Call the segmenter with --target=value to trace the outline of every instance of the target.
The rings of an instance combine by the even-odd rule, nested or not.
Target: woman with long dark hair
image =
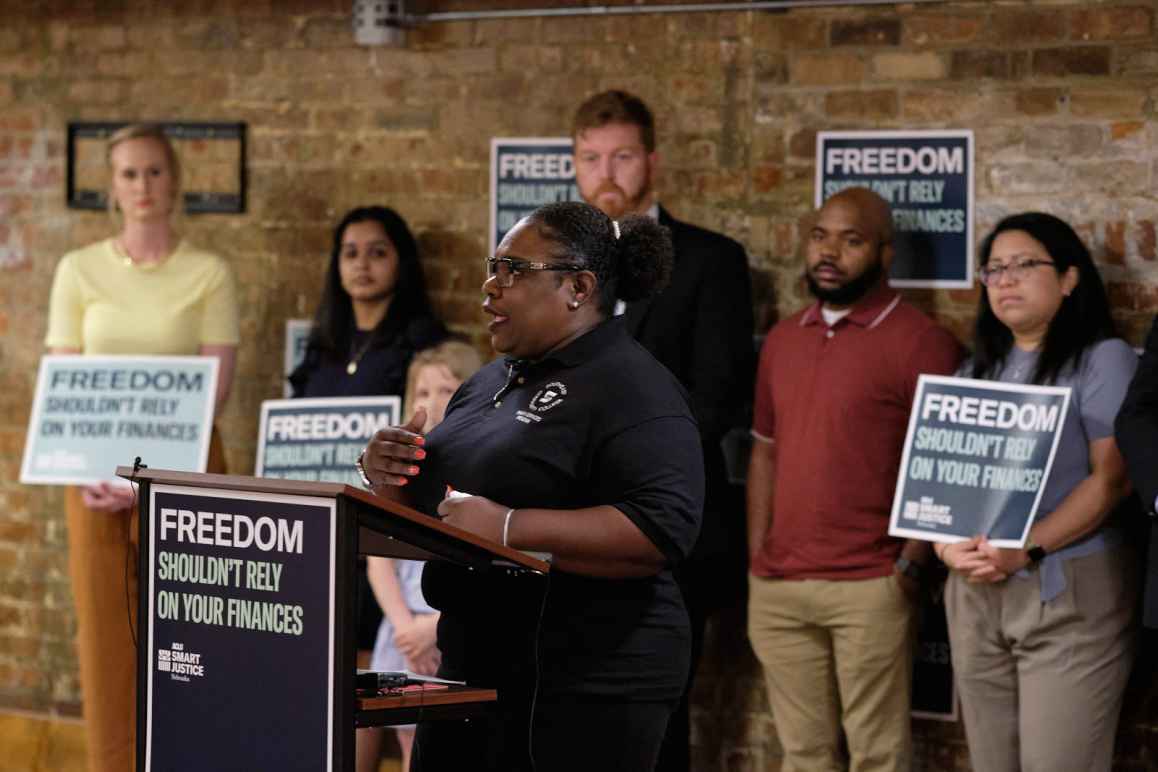
[[[1117,721],[1134,651],[1132,623],[1136,585],[1133,554],[1112,514],[1129,489],[1124,463],[1113,436],[1113,423],[1137,364],[1137,356],[1116,334],[1103,284],[1084,244],[1069,225],[1052,215],[1030,212],[1004,218],[982,244],[980,276],[984,286],[976,326],[975,353],[961,373],[986,380],[1070,387],[1071,401],[1053,463],[1025,549],[999,549],[980,536],[960,543],[935,545],[938,557],[951,569],[946,598],[954,670],[960,693],[972,766],[979,772],[1013,772],[1032,769],[1110,770]]]
[[[433,346],[447,337],[445,328],[432,312],[415,239],[404,221],[394,210],[380,206],[357,207],[346,214],[335,228],[329,265],[303,362],[289,377],[294,397],[329,397],[403,394],[409,362],[415,352]]]

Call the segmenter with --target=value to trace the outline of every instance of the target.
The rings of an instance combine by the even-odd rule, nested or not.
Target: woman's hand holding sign
[[[83,487],[81,491],[82,499],[85,505],[93,510],[104,512],[116,512],[130,509],[134,502],[135,497],[132,486],[105,482],[101,482],[96,484]]]
[[[974,572],[972,579],[976,581],[1001,581],[1023,569],[1029,564],[1029,559],[1025,551],[1021,549],[1012,549],[995,547],[986,539],[982,538],[978,545],[978,549],[986,562],[986,566],[978,572]]]
[[[937,555],[948,568],[961,574],[971,583],[1000,583],[1030,564],[1029,558],[1024,550],[994,547],[984,536],[976,536],[968,540],[944,545],[935,550]]]
[[[996,583],[1004,580],[1008,575],[997,570],[982,547],[983,542],[991,551],[992,549],[982,536],[976,536],[964,541],[941,545],[935,549],[938,558],[951,570],[962,574],[970,583],[985,582]]]

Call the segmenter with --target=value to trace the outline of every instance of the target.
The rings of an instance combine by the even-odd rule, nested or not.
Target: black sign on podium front
[[[148,769],[330,769],[334,720],[333,710],[306,710],[302,707],[333,691],[335,643],[334,603],[336,503],[334,499],[202,489],[154,483],[150,489],[149,564],[141,583],[147,610],[140,640],[152,659],[146,677],[145,762]],[[278,742],[267,745],[253,742],[254,735],[278,737]],[[235,690],[233,684],[261,683],[260,690]],[[150,708],[165,704],[163,716]],[[213,742],[198,742],[197,737],[213,736]]]
[[[358,554],[450,561],[477,569],[541,575],[550,569],[547,561],[481,538],[410,509],[346,485],[207,474],[121,467],[116,474],[140,483],[137,770],[256,770],[348,772],[354,770],[354,728],[420,720],[461,720],[484,710],[497,698],[494,690],[455,686],[436,693],[355,696],[356,567]]]

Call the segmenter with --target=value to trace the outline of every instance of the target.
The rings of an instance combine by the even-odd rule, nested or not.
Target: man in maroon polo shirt
[[[773,715],[785,754],[782,772],[839,770],[907,772],[912,762],[909,714],[915,603],[921,571],[929,555],[927,543],[895,540],[886,533],[912,398],[920,373],[951,374],[963,355],[957,340],[887,287],[887,271],[893,255],[891,214],[887,202],[866,188],[851,188],[828,198],[808,235],[806,279],[818,302],[773,327],[760,354],[752,434],[755,440],[748,473],[748,521],[750,560],[749,637],[764,669]],[[844,760],[839,736],[843,725],[850,759]]]

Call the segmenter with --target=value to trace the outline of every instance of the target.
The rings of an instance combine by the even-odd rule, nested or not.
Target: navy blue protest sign
[[[490,187],[491,197],[489,250],[492,255],[505,234],[521,219],[543,205],[550,203],[582,200],[575,182],[571,139],[564,138],[493,138],[491,142]]]
[[[144,770],[276,769],[310,771],[332,769],[335,720],[333,703],[335,646],[334,613],[336,504],[332,499],[152,484],[148,501],[147,572],[140,578],[145,599],[140,645],[147,648],[147,664],[143,672]]]
[[[897,537],[952,542],[983,534],[997,547],[1023,548],[1047,482],[1072,392],[1068,387],[1048,387],[949,377],[921,375],[912,409],[888,532]]]
[[[973,133],[967,130],[928,131],[820,132],[817,137],[815,205],[819,207],[829,197],[847,187],[866,187],[880,194],[891,206],[894,223],[894,256],[890,272],[890,285],[900,287],[970,288],[973,283],[974,158]]]
[[[362,483],[354,465],[366,444],[376,431],[401,423],[401,399],[396,396],[381,397],[321,398],[263,401],[261,410],[260,431],[254,475],[261,477],[341,483],[361,487]]]
[[[216,357],[180,356],[169,357],[127,356],[49,355],[41,360],[21,470],[22,484],[90,484],[105,481],[116,482],[116,465],[132,465],[137,456],[149,467],[201,473],[206,467],[215,403],[218,362]]]

